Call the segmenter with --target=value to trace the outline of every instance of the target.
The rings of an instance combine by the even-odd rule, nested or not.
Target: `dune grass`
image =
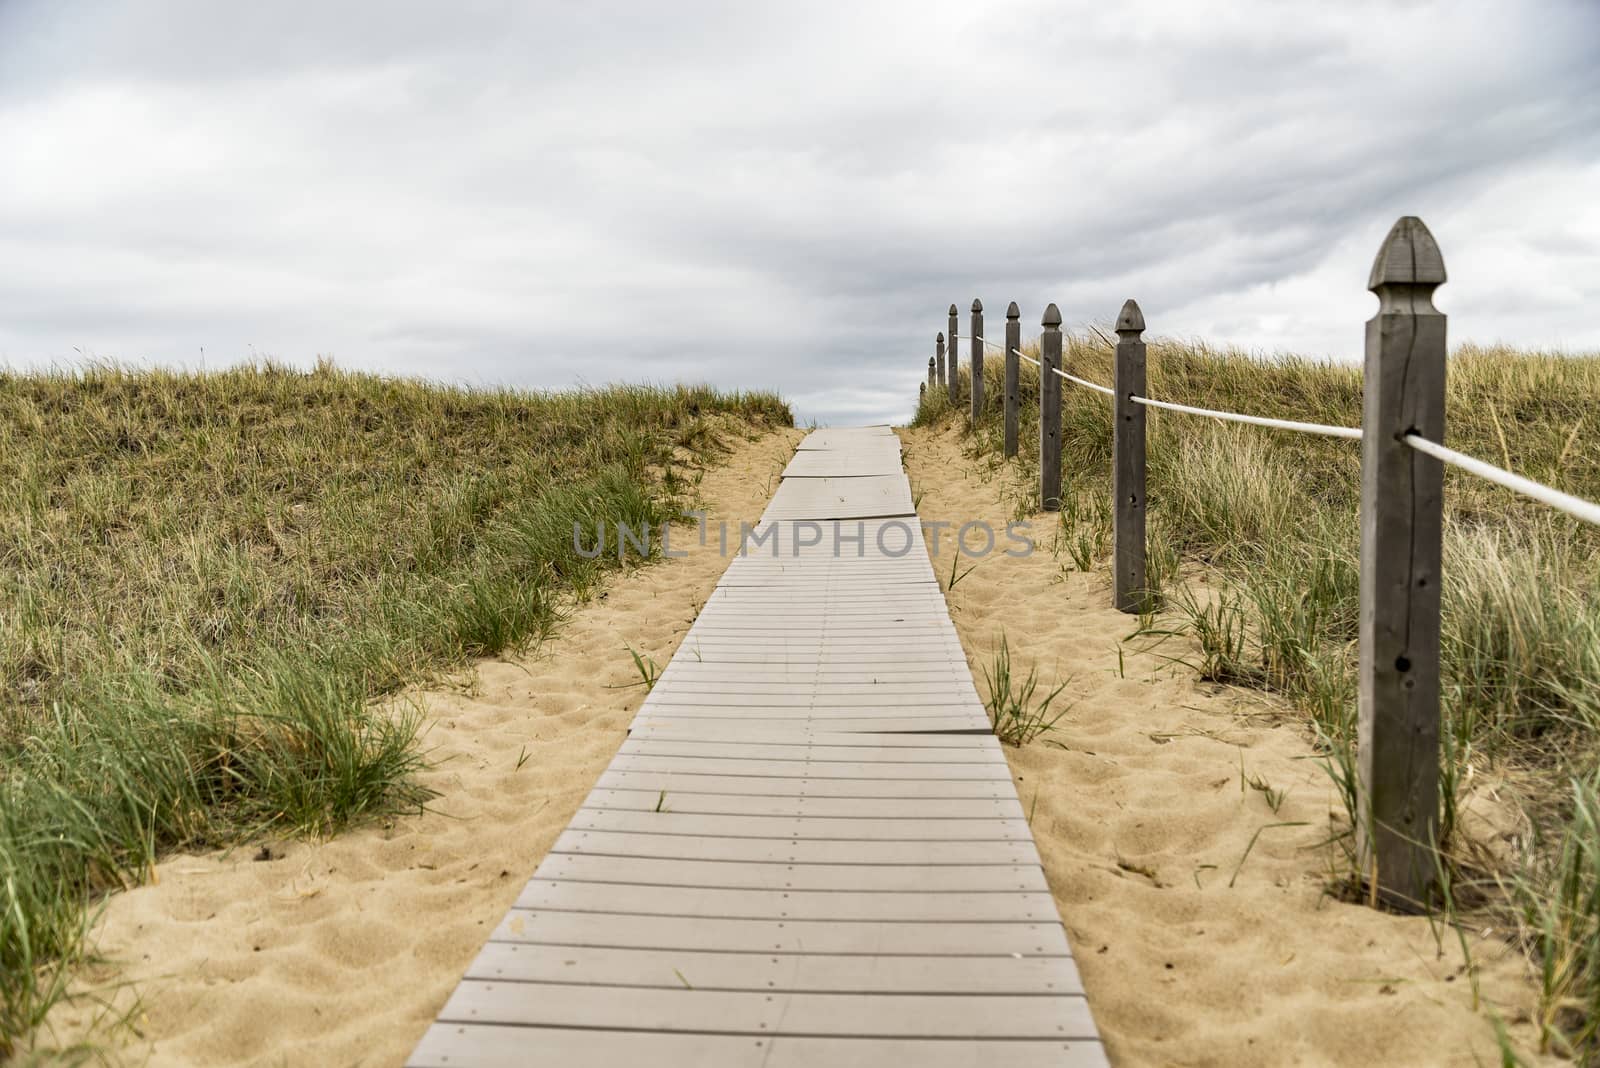
[[[0,374],[0,975],[0,1057],[43,1021],[85,949],[86,908],[107,890],[141,881],[164,851],[223,846],[263,832],[324,834],[360,818],[420,805],[417,710],[373,699],[541,639],[559,624],[564,605],[588,592],[616,556],[584,557],[574,544],[573,523],[659,523],[677,514],[685,473],[719,448],[714,422],[751,430],[793,422],[787,406],[770,394],[720,394],[704,388],[615,388],[551,394],[470,390],[343,372],[325,363],[309,374],[267,365],[203,374],[97,368],[82,373]]]
[[[1600,799],[1596,778],[1600,733],[1600,531],[1447,467],[1443,582],[1444,838],[1455,896],[1510,917],[1534,963],[1542,989],[1544,1035],[1547,1046],[1580,1058],[1600,1057]],[[1338,778],[1350,773],[1355,736],[1360,443],[1234,425],[1152,409],[1148,424],[1148,523],[1153,575],[1170,575],[1175,557],[1220,579],[1220,590],[1196,594],[1194,585],[1172,584],[1161,623],[1146,621],[1147,634],[1179,628],[1198,641],[1197,673],[1210,679],[1278,691],[1310,714]],[[1451,354],[1448,373],[1447,440],[1452,446],[1578,495],[1600,500],[1600,427],[1593,425],[1600,392],[1600,357],[1464,347]],[[1149,395],[1194,405],[1357,427],[1361,425],[1361,368],[1286,357],[1265,359],[1199,344],[1153,339],[1149,349]],[[1063,386],[1063,543],[1085,557],[1108,554],[1110,419],[1108,398],[1068,384]],[[1524,798],[1536,832],[1510,863],[1491,868],[1468,858],[1455,821],[1461,801],[1481,774],[1507,768],[1538,785]],[[1023,362],[1020,487],[1036,480],[1038,371]],[[1063,368],[1095,382],[1111,382],[1111,348],[1092,332],[1070,338]],[[1000,457],[1000,413],[997,406],[971,433],[975,453]],[[915,419],[927,426],[959,418],[942,394],[929,393]],[[987,396],[1001,397],[1002,360],[985,360]]]

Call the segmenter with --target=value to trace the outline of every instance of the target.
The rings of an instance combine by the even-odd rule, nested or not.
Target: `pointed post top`
[[[1136,335],[1142,333],[1145,328],[1145,321],[1141,310],[1136,301],[1130,298],[1123,305],[1118,317],[1115,329],[1118,334],[1130,333]]]
[[[1434,237],[1419,217],[1405,215],[1397,221],[1387,235],[1374,261],[1367,288],[1378,295],[1383,304],[1381,311],[1401,310],[1389,299],[1398,295],[1391,287],[1405,287],[1413,301],[1420,295],[1424,306],[1431,307],[1431,290],[1448,280],[1441,253]]]
[[[975,298],[972,304],[971,311],[975,313],[981,313],[983,309],[982,307],[981,300]]]
[[[1020,319],[1020,309],[1015,301],[1009,303],[1006,315],[1008,319]]]
[[[958,310],[956,305],[952,303],[949,309],[949,315],[954,316],[958,314]]]
[[[1055,303],[1050,303],[1045,310],[1041,321],[1041,325],[1047,328],[1059,328],[1062,321],[1061,315]]]
[[[928,362],[930,369],[933,368],[935,361],[935,357],[929,355]]]
[[[936,341],[941,344],[945,341],[944,334],[941,330],[936,336]]]

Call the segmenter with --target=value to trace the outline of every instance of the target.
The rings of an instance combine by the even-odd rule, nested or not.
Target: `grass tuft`
[[[1026,677],[1019,682],[1013,675],[1008,643],[1003,633],[991,664],[983,668],[989,696],[987,706],[994,733],[1004,743],[1020,748],[1042,734],[1053,730],[1068,708],[1063,706],[1052,714],[1050,708],[1070,680],[1064,680],[1036,702],[1035,696],[1039,686],[1036,667],[1030,667]]]

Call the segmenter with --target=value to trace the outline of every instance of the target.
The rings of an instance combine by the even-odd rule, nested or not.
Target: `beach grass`
[[[0,373],[0,975],[0,1057],[24,1040],[67,989],[97,897],[143,880],[165,852],[232,845],[263,833],[326,834],[357,820],[425,804],[418,785],[420,711],[402,697],[407,686],[446,682],[475,658],[520,650],[549,634],[619,558],[582,552],[573,528],[593,532],[600,520],[658,527],[688,501],[694,471],[718,453],[723,434],[792,425],[791,411],[777,396],[685,387],[619,387],[548,393],[468,389],[344,371],[324,362],[308,373],[263,363],[208,374],[100,366],[77,372]]]
[[[1545,1046],[1581,1059],[1600,1055],[1600,796],[1600,531],[1478,479],[1446,468],[1443,582],[1444,844],[1455,902],[1497,913],[1527,950],[1539,985]],[[1149,551],[1164,610],[1144,623],[1147,634],[1183,632],[1200,648],[1190,663],[1203,678],[1278,692],[1307,713],[1335,772],[1348,777],[1355,736],[1359,563],[1360,444],[1150,410],[1147,429]],[[1579,496],[1600,500],[1600,357],[1463,345],[1450,355],[1447,379],[1447,444]],[[1359,428],[1363,409],[1360,366],[1240,352],[1196,342],[1149,338],[1148,396],[1191,405]],[[1110,405],[1102,394],[1062,384],[1063,532],[1078,566],[1110,552],[1104,524],[1110,481]],[[1465,848],[1457,818],[1473,784],[1514,772],[1533,831],[1495,866]],[[967,425],[972,454],[999,462],[1002,424],[997,400],[974,429],[962,415],[970,384],[963,367],[960,405],[931,389],[917,410],[917,425]],[[1023,510],[1037,478],[1037,368],[1021,362],[1022,430],[1013,490]],[[1099,330],[1068,337],[1063,369],[1097,383],[1112,382],[1112,351]],[[986,396],[1003,396],[1003,360],[985,360]]]

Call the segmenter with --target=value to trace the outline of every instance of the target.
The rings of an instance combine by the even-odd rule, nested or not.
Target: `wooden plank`
[[[888,476],[898,474],[904,470],[899,449],[881,449],[862,453],[844,453],[816,450],[798,452],[781,473],[783,478],[818,477]]]
[[[718,585],[713,590],[709,600],[732,604],[766,604],[786,599],[802,604],[831,603],[836,600],[845,605],[869,605],[889,594],[909,605],[923,605],[936,598],[942,599],[943,594],[936,578],[926,578],[909,583],[898,578],[890,583],[872,583],[865,580],[847,587],[829,591],[783,591],[767,587]],[[854,567],[926,564],[931,575],[933,563],[929,558],[922,561],[886,558],[850,561]],[[746,561],[741,564],[772,563],[771,559]]]
[[[819,730],[873,732],[887,731],[908,732],[989,732],[990,723],[982,714],[854,717],[831,716],[825,719],[812,720],[802,717],[763,717],[751,712],[744,717],[730,716],[673,716],[669,710],[662,709],[652,713],[638,715],[630,726],[630,731],[653,725],[675,728],[696,724],[707,729],[701,733],[710,734],[712,725],[723,724],[728,732],[743,727],[755,728],[764,724],[768,731],[792,732],[796,726],[815,724]],[[727,733],[716,736],[730,738],[737,736]]]
[[[606,830],[681,836],[758,837],[794,839],[986,840],[1019,840],[1031,837],[1024,819],[926,819],[912,818],[892,819],[820,817],[816,818],[682,814],[669,811],[656,812],[580,809],[569,824],[573,829]]]
[[[924,682],[957,682],[971,686],[972,679],[963,676],[960,666],[951,662],[909,665],[899,668],[876,668],[822,667],[796,668],[786,664],[734,665],[692,660],[674,660],[657,677],[657,686],[670,685],[674,688],[701,683],[733,684],[740,683],[791,684],[807,683],[873,685],[897,685]]]
[[[465,977],[487,981],[543,982],[700,989],[847,993],[1082,994],[1081,982],[1072,959],[1057,957],[959,957],[919,956],[878,958],[866,969],[858,957],[811,954],[719,953],[579,947],[565,947],[558,953],[523,944],[490,942],[467,969]]]
[[[698,725],[705,728],[700,735],[725,740],[762,740],[753,736],[762,727],[767,735],[791,737],[809,730],[824,732],[908,732],[937,733],[989,731],[988,719],[975,704],[867,709],[858,715],[849,715],[847,710],[823,708],[770,708],[753,705],[722,707],[661,704],[640,708],[630,728],[652,725],[673,726]],[[729,731],[744,730],[744,735],[714,733],[714,724],[723,724]]]
[[[852,668],[857,665],[881,664],[886,655],[892,655],[895,661],[907,665],[963,665],[967,663],[964,651],[958,647],[941,643],[931,646],[876,646],[866,643],[850,646],[837,646],[826,649],[791,649],[781,645],[751,645],[743,649],[734,642],[701,642],[689,639],[680,648],[686,657],[700,663],[712,662],[733,664],[744,663],[783,665],[796,669]]]
[[[798,731],[783,732],[754,724],[746,734],[741,732],[742,724],[717,725],[714,730],[703,725],[691,725],[678,732],[660,724],[651,724],[648,736],[635,732],[629,739],[656,738],[664,741],[725,742],[747,741],[757,744],[790,745],[826,745],[851,747],[948,749],[958,751],[957,760],[976,759],[972,754],[981,752],[995,759],[1004,759],[998,741],[991,735],[978,736],[926,734],[846,732],[834,732],[810,726]]]
[[[998,748],[985,746],[966,747],[897,745],[893,746],[806,744],[802,743],[681,741],[666,739],[646,741],[631,738],[623,743],[619,752],[660,755],[667,754],[709,757],[811,761],[861,761],[898,763],[951,762],[1005,765],[1004,755]]]
[[[809,710],[822,707],[831,708],[840,715],[859,715],[882,709],[895,709],[905,715],[905,709],[966,711],[976,704],[975,693],[968,694],[943,686],[922,692],[900,692],[894,687],[862,688],[834,695],[789,689],[758,691],[707,692],[679,687],[657,686],[646,701],[650,707],[695,708],[705,714],[717,714],[714,710],[777,709]]]
[[[1005,765],[961,763],[937,763],[901,764],[840,761],[812,762],[772,761],[663,755],[624,754],[617,757],[610,766],[611,771],[649,771],[683,773],[696,772],[719,775],[757,775],[775,779],[793,778],[810,779],[867,779],[883,781],[899,779],[926,779],[948,781],[964,779],[1011,782]]]
[[[623,883],[658,886],[697,886],[769,890],[970,892],[1019,891],[1048,892],[1042,869],[1035,865],[967,865],[791,864],[779,862],[721,862],[664,858],[596,856],[553,852],[541,863],[535,878],[580,882]]]
[[[895,598],[883,598],[876,607],[865,606],[851,613],[818,610],[798,605],[786,609],[776,604],[750,607],[722,606],[702,611],[693,626],[705,629],[753,627],[793,636],[810,636],[817,631],[845,630],[849,632],[882,633],[904,632],[920,635],[930,630],[955,632],[949,616],[917,606],[897,603]]]
[[[572,984],[541,984],[532,991],[525,984],[464,980],[440,1012],[440,1022],[642,1029],[665,1033],[709,1031],[755,1035],[828,1035],[918,1038],[940,1037],[981,1038],[987,1037],[1077,1039],[1095,1037],[1093,1023],[1084,997],[1070,994],[1004,998],[982,995],[858,995],[653,988],[633,988],[622,998],[611,988]]]
[[[948,716],[977,714],[982,707],[975,694],[948,689],[941,692],[896,694],[887,686],[882,693],[830,694],[825,693],[743,692],[717,693],[665,691],[640,708],[653,714],[687,714],[708,717],[723,715],[738,717],[741,713],[779,717],[824,718],[830,715],[853,718],[868,716]]]
[[[1020,802],[1015,799],[887,799],[779,797],[656,791],[606,789],[592,791],[583,807],[598,810],[669,812],[684,814],[781,816],[786,817],[855,817],[868,814],[889,820],[920,816],[939,819],[991,818],[1014,819],[1026,818]]]
[[[496,941],[570,945],[750,952],[848,954],[864,956],[908,955],[1025,956],[1071,956],[1061,922],[863,922],[659,916],[512,908],[491,936]]]
[[[977,922],[1054,920],[1058,916],[1049,892],[925,892],[921,891],[875,892],[661,886],[558,881],[535,878],[527,883],[516,902],[517,908],[592,913],[770,919],[823,920],[834,922],[890,921]]]
[[[828,478],[787,479],[781,482],[762,515],[763,521],[797,519],[816,520],[892,517],[911,517],[914,526],[915,509],[907,480],[903,474],[882,476],[866,476],[840,479]]]
[[[867,427],[825,428],[811,431],[799,443],[796,450],[832,450],[855,449],[863,446],[872,447],[881,443],[883,447],[901,447],[898,437],[887,424]]]
[[[913,636],[887,632],[857,635],[849,637],[816,635],[803,637],[779,635],[747,635],[743,644],[737,634],[685,633],[682,644],[692,649],[716,650],[737,654],[745,647],[757,652],[784,651],[794,655],[807,652],[853,655],[858,662],[881,664],[909,663],[915,659],[938,659],[964,652],[957,637],[936,632]]]
[[[711,1065],[741,1068],[881,1068],[886,1065],[914,1065],[918,1068],[985,1068],[996,1065],[1018,1068],[1103,1068],[1108,1063],[1098,1040],[1003,1040],[808,1038],[785,1036],[769,1038],[712,1034],[680,1034],[543,1027],[531,1032],[527,1027],[436,1023],[428,1030],[408,1064],[413,1068],[609,1068],[619,1065],[646,1065],[650,1068],[701,1068]]]
[[[861,798],[884,797],[910,798],[1015,798],[1015,791],[1009,779],[965,780],[937,779],[928,780],[822,779],[801,777],[777,779],[773,777],[609,769],[598,780],[599,787],[657,792],[663,791],[740,793],[755,796],[800,796]]]
[[[553,850],[559,852],[669,858],[690,860],[842,864],[1039,864],[1038,854],[1031,840],[947,841],[824,840],[747,838],[704,838],[608,831],[568,829],[559,836]]]
[[[748,719],[676,717],[665,714],[653,714],[636,719],[629,727],[630,737],[643,741],[652,740],[723,742],[762,744],[792,744],[796,739],[831,736],[840,731],[867,734],[886,730],[909,740],[933,740],[980,741],[990,733],[982,716],[928,718],[873,717],[819,721],[782,719]]]

